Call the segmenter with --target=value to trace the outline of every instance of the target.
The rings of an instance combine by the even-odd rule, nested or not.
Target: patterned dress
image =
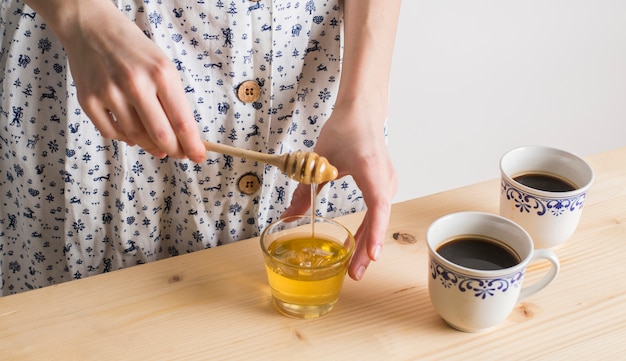
[[[289,204],[291,195],[297,184],[272,166],[210,152],[206,161],[199,164],[184,160],[155,158],[139,148],[102,138],[79,105],[65,53],[61,44],[40,16],[19,0],[1,1],[0,45],[0,257],[1,295],[15,293],[224,244],[259,235],[264,226],[277,219]],[[261,152],[280,154],[300,149],[312,151],[320,129],[332,111],[340,74],[342,17],[340,0],[187,0],[115,0],[118,9],[164,50],[177,67],[203,139]],[[363,210],[362,196],[349,176],[326,185],[317,200],[318,213],[331,217]],[[255,102],[245,103],[236,96],[239,84],[251,80],[259,84],[261,95]],[[261,182],[261,188],[253,194],[243,193],[237,183],[246,174]]]

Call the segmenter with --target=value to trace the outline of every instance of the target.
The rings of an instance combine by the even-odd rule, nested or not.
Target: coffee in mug
[[[537,190],[551,192],[567,192],[576,190],[578,188],[576,184],[559,176],[542,172],[527,172],[511,177],[518,183]]]
[[[429,271],[428,284],[431,303],[441,318],[453,328],[468,332],[480,332],[496,326],[508,316],[520,300],[528,297],[546,287],[555,279],[559,271],[559,261],[553,251],[546,249],[534,250],[531,238],[525,230],[513,222],[498,215],[480,212],[459,212],[446,215],[433,222],[429,228],[426,235],[429,258]],[[522,286],[528,265],[538,259],[544,259],[550,262],[550,267],[543,277],[531,284]]]
[[[504,154],[500,160],[501,180],[500,193],[500,215],[505,217],[522,226],[530,235],[533,240],[535,248],[550,248],[560,245],[572,236],[579,222],[586,197],[594,177],[591,167],[581,158],[567,151],[544,146],[535,145],[516,148]]]
[[[448,240],[444,241],[442,245],[438,247],[436,251],[443,257],[449,261],[464,267],[482,270],[497,270],[511,267],[521,262],[519,255],[510,247],[504,243],[500,241],[487,236],[477,235],[461,235],[452,237]]]

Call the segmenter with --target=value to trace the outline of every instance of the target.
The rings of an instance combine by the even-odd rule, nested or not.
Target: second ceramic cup
[[[550,248],[560,245],[572,236],[578,225],[587,193],[594,179],[592,168],[581,158],[567,151],[544,146],[534,145],[514,149],[503,155],[500,161],[501,178],[500,215],[520,224],[531,236],[536,248]]]

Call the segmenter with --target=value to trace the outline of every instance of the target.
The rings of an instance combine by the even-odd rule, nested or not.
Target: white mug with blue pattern
[[[567,151],[546,146],[534,145],[516,148],[503,155],[500,161],[501,178],[500,197],[500,215],[509,219],[520,225],[531,235],[536,249],[543,248],[551,248],[562,244],[573,235],[580,221],[584,202],[594,178],[593,170],[583,159]],[[522,177],[531,175],[545,180],[541,183],[526,183]],[[560,188],[554,185],[564,181],[570,187]],[[552,184],[546,183],[545,179],[552,179]]]
[[[559,260],[552,250],[548,249],[535,250],[529,234],[517,224],[501,216],[489,213],[468,211],[448,214],[438,219],[431,224],[427,232],[427,242],[429,258],[429,273],[428,280],[430,300],[434,308],[444,321],[453,328],[466,332],[480,332],[493,328],[505,320],[511,313],[520,300],[524,299],[547,287],[557,277],[560,267]],[[514,255],[514,261],[506,266],[488,268],[466,263],[467,259],[473,257],[483,257],[484,252],[470,255],[471,249],[467,244],[460,244],[455,258],[444,256],[443,247],[462,238],[467,239],[484,239],[497,243],[497,247],[501,248]],[[527,267],[533,262],[540,259],[549,261],[550,266],[546,273],[533,283],[522,286]]]

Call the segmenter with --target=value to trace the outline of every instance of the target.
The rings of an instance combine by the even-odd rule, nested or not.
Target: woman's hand
[[[134,24],[122,15],[110,0],[28,0],[29,4],[44,17],[61,41],[66,51],[80,104],[87,115],[105,138],[122,140],[131,145],[138,145],[155,157],[162,158],[167,155],[177,158],[188,158],[196,162],[203,161],[206,152],[200,138],[199,131],[183,89],[180,77],[174,65],[161,49]]]
[[[386,147],[383,126],[377,127],[380,121],[364,121],[369,118],[384,117],[385,115],[375,103],[362,104],[336,105],[332,115],[322,129],[315,148],[315,152],[326,157],[339,171],[339,177],[351,175],[360,189],[367,207],[362,223],[355,234],[356,248],[348,273],[354,280],[359,280],[372,260],[377,260],[382,249],[390,215],[392,199],[396,192],[398,183],[397,176]],[[310,185],[300,184],[294,193],[290,207],[284,212],[283,217],[295,214],[304,214],[311,206]]]
[[[339,170],[339,176],[351,175],[362,192],[367,208],[364,218],[355,235],[357,246],[348,272],[353,279],[360,280],[371,260],[377,260],[384,244],[385,233],[388,227],[392,199],[397,189],[398,179],[385,144],[384,127],[388,112],[388,95],[391,60],[401,0],[344,0],[344,50],[339,91],[332,115],[322,129],[314,150],[329,160]],[[300,185],[295,192],[290,206],[284,215],[304,213],[310,207],[310,192],[307,186]]]

